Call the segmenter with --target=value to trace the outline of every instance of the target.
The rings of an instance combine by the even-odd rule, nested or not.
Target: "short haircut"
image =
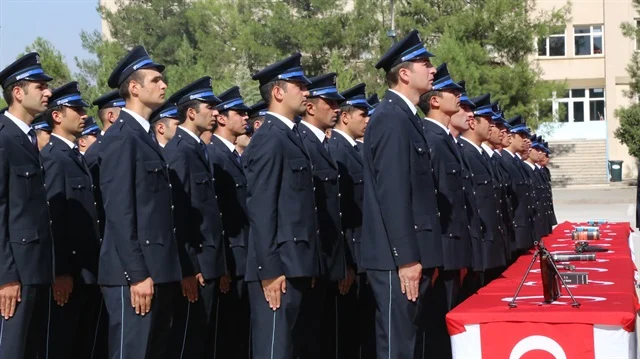
[[[144,78],[142,74],[142,71],[138,70],[136,71],[135,71],[127,77],[125,81],[120,85],[119,89],[119,93],[121,97],[125,100],[129,99],[132,96],[129,92],[129,84],[132,80],[138,83],[143,87],[144,87]]]
[[[15,87],[19,87],[23,89],[26,95],[27,93],[28,95],[28,88],[29,82],[25,80],[20,80],[10,85],[6,88],[3,89],[3,97],[7,103],[7,107],[12,105],[14,100],[12,92]]]
[[[169,121],[172,119],[174,119],[174,117],[165,117],[155,121],[152,125],[154,133],[155,131],[156,133],[157,125],[157,124],[161,123],[165,125],[165,126],[169,126]]]
[[[420,96],[419,101],[417,105],[423,112],[426,115],[430,110],[430,101],[432,97],[438,97],[442,98],[443,96],[442,91],[432,90]]]
[[[271,101],[271,94],[274,87],[281,87],[286,93],[287,83],[288,82],[281,80],[277,80],[265,84],[261,86],[260,87],[260,94],[262,98],[267,105],[270,105]]]
[[[178,106],[178,115],[177,117],[180,122],[180,123],[184,123],[186,121],[187,115],[187,111],[192,108],[198,113],[200,112],[200,104],[204,103],[198,100],[190,100]]]
[[[55,125],[53,119],[53,112],[62,112],[66,111],[66,107],[62,105],[57,106],[46,109],[42,116],[45,120],[49,126],[53,129],[54,125]]]
[[[385,79],[388,87],[392,88],[396,86],[399,82],[400,78],[399,79],[399,74],[400,70],[405,69],[412,69],[414,64],[412,61],[407,61],[399,64],[391,68],[386,74]]]

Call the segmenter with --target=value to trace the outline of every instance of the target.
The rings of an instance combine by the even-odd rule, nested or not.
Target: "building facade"
[[[604,142],[606,161],[599,162],[598,167],[610,160],[623,160],[623,178],[635,178],[637,173],[636,159],[629,155],[627,147],[621,144],[614,136],[614,132],[619,126],[619,121],[613,113],[618,108],[630,105],[630,101],[623,93],[630,83],[626,68],[634,51],[639,50],[634,40],[623,37],[620,26],[625,22],[636,24],[639,17],[630,0],[572,0],[571,14],[564,30],[538,41],[538,53],[533,60],[541,67],[543,80],[565,81],[567,89],[565,93],[555,94],[552,110],[556,117],[556,122],[541,126],[539,132],[544,133],[551,142],[576,143],[583,141]],[[546,0],[537,2],[536,6],[541,10],[547,11],[564,6],[567,0]]]

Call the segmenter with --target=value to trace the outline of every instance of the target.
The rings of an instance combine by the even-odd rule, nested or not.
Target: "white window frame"
[[[540,55],[538,51],[538,45],[539,41],[537,39],[536,42],[536,53],[538,58],[562,58],[567,57],[567,42],[566,29],[561,33],[548,35],[544,40],[546,44],[546,54],[544,55]],[[548,40],[552,37],[563,37],[564,39],[564,55],[550,55],[550,41]]]
[[[604,26],[603,24],[599,24],[589,25],[583,24],[585,25],[574,25],[573,27],[574,49],[573,56],[582,58],[585,57],[603,57],[605,49]],[[575,45],[575,41],[576,37],[587,37],[588,35],[590,42],[590,54],[586,55],[582,55],[576,54],[577,48]],[[597,54],[593,53],[594,36],[600,36],[602,45],[601,53]],[[589,33],[581,33],[579,34],[575,32],[575,27],[589,27]],[[601,32],[594,32],[594,27],[600,27]]]
[[[569,98],[558,98],[554,92],[552,109],[555,120],[559,123],[578,123],[599,122],[598,120],[594,121],[591,121],[591,110],[590,103],[597,101],[604,101],[604,112],[602,117],[602,121],[606,121],[606,93],[604,88],[591,87],[589,88],[576,88],[568,89],[569,93]],[[584,119],[580,122],[574,121],[573,103],[579,102],[584,104]],[[567,110],[568,121],[564,122],[560,121],[559,114],[560,103],[567,103]],[[589,98],[589,90],[597,90],[595,89],[603,91],[603,97],[599,97]],[[585,97],[573,97],[572,90],[585,90]]]

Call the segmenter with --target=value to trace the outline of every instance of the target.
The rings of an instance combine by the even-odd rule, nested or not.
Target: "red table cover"
[[[594,245],[605,246],[610,252],[596,253],[597,261],[571,262],[576,268],[575,272],[588,272],[589,284],[570,286],[571,291],[581,305],[578,309],[571,306],[571,299],[563,287],[561,299],[551,304],[543,304],[543,294],[541,286],[539,261],[535,263],[517,299],[517,308],[509,308],[508,304],[513,296],[532,258],[533,252],[522,256],[498,278],[452,310],[446,317],[450,336],[465,332],[464,324],[507,323],[586,324],[613,325],[622,327],[632,333],[635,329],[636,312],[640,310],[634,284],[634,273],[636,269],[631,256],[628,240],[631,230],[629,223],[611,223],[600,226],[601,240],[590,242]],[[588,223],[574,223],[564,222],[556,227],[551,234],[543,239],[544,244],[551,253],[563,252],[575,253],[571,233],[575,226],[586,226]],[[484,325],[482,331],[491,330],[491,326]]]

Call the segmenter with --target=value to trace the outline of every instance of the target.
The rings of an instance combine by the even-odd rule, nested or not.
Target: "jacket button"
[[[198,245],[200,246],[198,247],[203,248],[203,244],[202,243]]]
[[[259,265],[258,270],[262,270],[262,267],[260,266]]]
[[[73,252],[72,250],[72,254],[75,255],[76,253],[75,249]]]
[[[418,226],[416,225],[414,225],[414,229],[418,229]]]
[[[24,244],[26,241],[26,239],[23,238],[22,241]]]
[[[150,244],[149,240],[146,240],[145,244],[146,243],[148,246]]]
[[[297,238],[295,237],[292,239],[295,241],[297,241]]]

